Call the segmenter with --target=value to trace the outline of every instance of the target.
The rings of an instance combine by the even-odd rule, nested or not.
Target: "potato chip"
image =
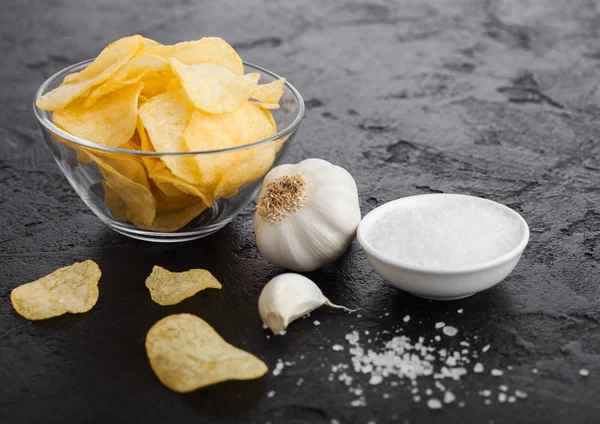
[[[197,200],[191,202],[182,209],[167,211],[163,211],[157,212],[154,222],[150,229],[154,231],[167,232],[174,232],[184,227],[195,218],[201,214],[208,207],[201,200]]]
[[[260,74],[252,73],[241,76],[237,76],[227,69],[210,63],[206,63],[195,65],[185,65],[175,59],[171,59],[171,68],[178,77],[181,84],[192,103],[198,108],[208,113],[219,114],[230,112],[240,108],[251,96],[260,78]]]
[[[131,57],[143,46],[143,37],[137,35],[130,37],[126,37],[116,41],[107,46],[93,62],[85,69],[78,73],[72,74],[65,78],[63,85],[45,94],[35,103],[40,109],[48,111],[55,111],[65,107],[74,100],[88,90],[104,82],[119,69],[128,62]]]
[[[116,40],[103,49],[93,62],[86,68],[80,72],[71,74],[66,77],[64,82],[69,84],[89,80],[98,76],[104,72],[108,68],[118,63],[124,64],[140,50],[145,44],[147,39],[139,35],[134,35]],[[127,59],[123,61],[124,57]]]
[[[108,181],[100,181],[104,189],[104,202],[105,206],[110,212],[115,220],[120,221],[126,221],[127,217],[126,206],[122,199],[110,184]]]
[[[74,102],[66,108],[53,113],[53,122],[71,134],[89,141],[113,147],[118,147],[127,142],[133,135],[136,129],[138,96],[144,84],[140,83],[120,89],[108,94],[95,103],[92,107],[84,108],[81,99]]]
[[[62,315],[66,313],[81,313],[89,311],[96,303],[98,299],[98,282],[101,276],[101,272],[97,264],[89,259],[66,267],[61,268],[50,274],[33,282],[22,285],[12,290],[11,295],[11,302],[17,313],[29,320],[38,320],[50,318]]]
[[[222,287],[218,280],[208,271],[203,269],[193,269],[183,272],[172,272],[159,266],[154,266],[152,272],[146,280],[146,286],[149,290],[153,301],[161,305],[173,305],[178,303],[185,299],[190,297],[203,290],[209,288],[221,289]]]
[[[183,209],[191,203],[198,200],[197,198],[191,195],[182,192],[178,190],[174,195],[168,195],[163,192],[155,184],[151,184],[151,190],[153,194],[156,199],[157,205],[157,212],[171,211]]]
[[[142,227],[150,227],[153,223],[156,212],[156,200],[150,190],[144,169],[140,162],[134,159],[109,157],[101,157],[88,153],[95,161],[101,173],[115,193],[119,195],[125,205],[127,219],[135,225]]]
[[[254,99],[262,103],[267,104],[277,104],[277,109],[279,106],[278,104],[283,94],[283,89],[286,81],[284,77],[277,80],[270,83],[256,86],[251,96],[253,100]]]
[[[122,88],[139,82],[146,79],[154,81],[161,79],[161,73],[166,72],[170,70],[169,63],[166,59],[156,55],[145,54],[132,59],[118,70],[111,78],[91,91],[84,103],[84,107],[91,107],[98,99],[107,94]]]
[[[194,196],[199,197],[203,202],[209,206],[213,204],[214,200],[210,194],[211,189],[191,184],[175,176],[164,164],[158,163],[150,173],[149,176],[161,191],[168,196],[175,196],[181,192]]]
[[[212,327],[199,317],[189,314],[175,314],[162,319],[155,324],[149,331],[146,338],[146,350],[152,368],[163,385],[177,392],[186,393],[213,384],[228,380],[246,380],[258,378],[267,373],[268,369],[264,363],[253,355],[231,345],[221,338]]]
[[[270,113],[250,103],[246,103],[242,108],[228,114],[212,115],[197,111],[193,115],[184,137],[186,144],[193,150],[203,151],[224,149],[247,144],[270,137],[276,133],[276,129]],[[215,198],[228,197],[237,193],[238,187],[258,179],[266,173],[273,163],[275,158],[275,147],[273,143],[267,143],[256,147],[233,151],[213,154],[197,155],[195,158],[202,177],[201,184],[215,188],[213,194]]]
[[[140,139],[140,146],[142,151],[149,152],[155,152],[154,147],[150,141],[143,123],[138,116],[137,123],[137,134]],[[143,162],[146,169],[148,175],[152,170],[160,161],[160,157],[144,156],[140,156]]]
[[[211,63],[227,69],[235,75],[240,76],[244,75],[244,68],[242,60],[234,49],[226,42],[222,39],[217,37],[205,37],[200,40],[187,42],[183,42],[170,46],[151,47],[144,50],[147,53],[159,55],[165,57],[174,58],[186,65],[193,65],[205,63]]]
[[[193,105],[186,98],[184,92],[178,91],[176,92],[166,92],[150,99],[140,107],[138,113],[156,151],[177,152],[187,151],[183,138],[184,132],[194,111]],[[200,179],[198,170],[195,162],[191,156],[162,156],[163,161],[174,175],[190,183],[198,183]]]

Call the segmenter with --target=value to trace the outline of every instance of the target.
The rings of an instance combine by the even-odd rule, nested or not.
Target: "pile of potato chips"
[[[234,49],[222,39],[210,37],[168,46],[137,35],[114,41],[84,70],[67,76],[59,87],[45,94],[36,102],[39,108],[53,113],[53,123],[70,134],[101,145],[143,152],[205,152],[242,146],[275,135],[278,130],[269,109],[278,109],[285,82],[284,78],[258,86],[260,75],[256,73],[245,74],[242,61]],[[166,232],[177,231],[213,204],[216,199],[237,195],[239,187],[261,178],[271,167],[281,143],[271,142],[248,148],[217,153],[156,155],[152,156],[105,152],[78,147],[78,159],[85,163],[94,162],[104,179],[105,204],[115,219],[132,223],[140,228]]]

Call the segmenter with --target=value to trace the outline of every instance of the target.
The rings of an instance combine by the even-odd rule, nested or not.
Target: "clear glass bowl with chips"
[[[224,227],[254,199],[259,190],[263,178],[271,168],[278,165],[292,140],[304,116],[305,106],[300,94],[289,82],[285,83],[279,109],[271,111],[277,127],[276,135],[249,144],[223,149],[183,152],[152,152],[105,146],[68,134],[52,122],[52,113],[40,109],[35,104],[41,96],[59,86],[66,76],[84,70],[93,60],[88,60],[63,69],[52,76],[39,87],[34,100],[34,112],[41,126],[45,138],[59,167],[82,200],[108,226],[119,233],[138,239],[161,242],[179,242],[205,237]],[[202,172],[206,169],[219,175],[209,188],[183,184],[174,180],[164,161],[187,161],[194,160]],[[244,63],[245,71],[259,73],[261,83],[268,83],[280,79],[276,74],[252,64]],[[139,178],[149,181],[150,189],[141,189]],[[153,172],[148,171],[153,165]]]

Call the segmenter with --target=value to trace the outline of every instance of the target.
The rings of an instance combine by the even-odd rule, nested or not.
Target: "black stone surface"
[[[0,422],[138,422],[341,423],[395,422],[595,423],[600,413],[600,272],[600,4],[593,0],[522,0],[288,1],[98,0],[4,0],[0,16]],[[64,66],[91,57],[112,40],[137,32],[167,44],[214,34],[230,41],[244,58],[286,76],[304,95],[309,111],[287,159],[290,163],[309,157],[325,158],[348,169],[357,180],[364,214],[386,201],[417,193],[456,192],[483,196],[511,206],[525,217],[531,228],[531,242],[517,268],[501,285],[465,300],[445,303],[421,300],[390,287],[371,270],[357,244],[338,262],[310,275],[334,302],[361,309],[361,317],[323,309],[293,324],[285,337],[268,339],[257,313],[257,298],[263,284],[282,271],[269,265],[256,250],[252,228],[253,207],[249,207],[226,228],[205,240],[179,245],[158,245],[130,240],[109,230],[89,211],[61,175],[41,137],[30,107],[34,92],[42,81]],[[447,384],[466,406],[429,410],[423,402],[415,403],[407,387],[370,386],[366,374],[354,377],[365,389],[366,407],[349,406],[354,397],[341,382],[327,380],[332,363],[349,362],[348,353],[330,349],[353,329],[378,333],[402,323],[411,337],[433,337],[438,320],[456,326],[460,336],[474,338],[472,349],[492,346],[481,358],[487,372],[464,376],[460,382]],[[156,320],[176,312],[190,312],[205,318],[226,340],[263,358],[272,370],[278,359],[296,362],[278,375],[251,382],[228,382],[184,396],[162,387],[148,366],[143,343],[146,332]],[[9,291],[65,265],[88,258],[98,261],[103,273],[98,304],[89,313],[30,323],[12,311]],[[176,271],[205,266],[223,282],[223,291],[206,291],[173,307],[161,307],[151,301],[143,282],[155,263]],[[496,400],[499,383],[528,392],[528,399],[503,405]],[[492,389],[492,405],[486,406],[478,390]],[[488,375],[492,367],[505,369],[502,379]],[[433,379],[420,379],[419,387],[433,387]],[[445,338],[439,345],[449,347],[457,341]],[[581,368],[590,369],[588,378],[578,375]]]

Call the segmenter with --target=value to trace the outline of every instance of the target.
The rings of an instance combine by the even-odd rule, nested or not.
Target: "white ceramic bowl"
[[[407,197],[392,201],[378,207],[366,215],[359,225],[357,234],[358,240],[370,264],[381,277],[398,288],[420,297],[435,300],[452,300],[464,298],[489,288],[500,282],[508,276],[516,266],[529,239],[529,229],[527,223],[518,213],[503,205],[489,200],[472,196],[453,194],[427,194]],[[519,226],[520,239],[516,246],[506,253],[491,260],[471,266],[448,269],[428,269],[410,264],[406,264],[383,255],[368,243],[368,234],[373,225],[386,213],[397,208],[420,208],[443,204],[451,204],[458,202],[479,202],[488,206],[499,208],[518,219],[513,221]]]

